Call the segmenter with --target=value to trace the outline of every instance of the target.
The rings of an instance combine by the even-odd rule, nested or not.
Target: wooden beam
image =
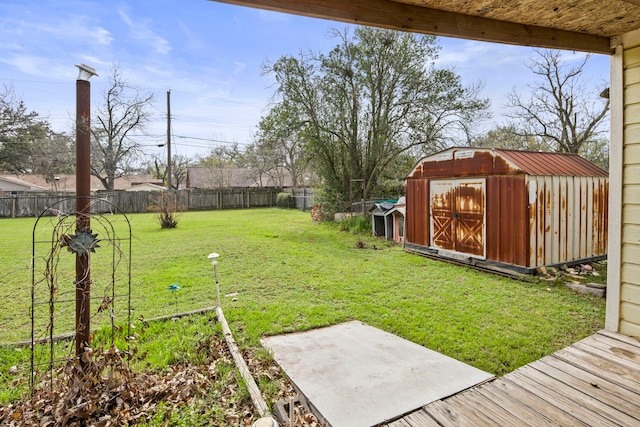
[[[221,307],[217,307],[216,310],[218,320],[221,324],[224,337],[235,362],[236,366],[244,381],[255,409],[259,412],[260,417],[272,417],[269,408],[261,394],[260,390],[255,381],[248,366],[244,360],[242,354],[237,345],[234,339],[231,331],[225,318]]]
[[[537,26],[533,26],[491,19],[400,3],[390,0],[211,0],[219,2],[325,19],[354,24],[367,25],[390,29],[475,40],[538,47],[574,50],[605,54],[613,54],[609,37],[600,36]]]

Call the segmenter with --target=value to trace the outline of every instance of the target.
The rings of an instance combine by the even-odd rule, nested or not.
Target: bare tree
[[[230,188],[236,169],[244,166],[244,156],[241,152],[237,143],[227,146],[218,146],[211,149],[206,157],[202,157],[198,159],[198,166],[207,169],[207,174],[202,183],[208,188]]]
[[[226,165],[220,165],[220,167],[216,167],[216,164],[210,163],[205,167],[208,173],[202,183],[208,188],[212,188],[221,189],[230,187],[234,172],[235,169]]]
[[[171,160],[172,162],[172,189],[177,190],[186,185],[187,169],[195,164],[195,161],[189,157],[184,155],[173,155]],[[163,180],[165,184],[167,180],[167,161],[158,157],[154,157],[147,164],[145,169],[147,173],[152,174],[154,178]]]
[[[475,147],[488,148],[495,148],[532,151],[553,151],[543,139],[536,136],[519,134],[518,130],[512,125],[507,126],[497,126],[487,131],[485,134],[479,135],[472,140],[470,145]]]
[[[131,163],[139,152],[140,144],[129,136],[133,131],[143,129],[150,117],[152,102],[154,98],[154,93],[144,93],[139,89],[128,84],[122,75],[118,66],[114,65],[110,76],[110,84],[104,95],[104,104],[98,110],[95,122],[97,125],[92,129],[93,141],[91,173],[100,179],[106,191],[114,191],[115,179],[132,171]]]
[[[601,126],[606,118],[610,99],[596,95],[604,89],[591,86],[591,91],[583,78],[583,71],[591,55],[586,55],[576,63],[568,61],[561,51],[551,50],[535,50],[536,55],[527,66],[537,77],[536,83],[530,86],[531,94],[527,99],[514,90],[508,95],[508,106],[514,110],[507,116],[513,120],[514,131],[516,135],[524,137],[536,137],[548,144],[553,151],[574,153],[578,153],[585,144],[593,143],[604,130]]]

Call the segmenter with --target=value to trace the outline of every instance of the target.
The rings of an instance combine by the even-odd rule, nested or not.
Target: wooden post
[[[90,180],[91,174],[90,156],[91,152],[90,138],[91,134],[90,119],[90,87],[89,78],[93,75],[97,75],[93,69],[84,65],[77,65],[81,72],[76,82],[76,216],[76,237],[80,235],[86,236],[91,234]],[[80,360],[80,365],[84,370],[86,363],[81,357],[90,341],[90,294],[91,286],[90,263],[90,248],[85,248],[84,252],[77,248],[76,257],[76,278],[75,283],[76,305],[76,355]]]

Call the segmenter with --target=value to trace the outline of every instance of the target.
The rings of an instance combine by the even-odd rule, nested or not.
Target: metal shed
[[[452,148],[422,159],[407,176],[405,249],[426,254],[433,254],[497,268],[506,267],[513,270],[530,273],[543,266],[574,264],[606,257],[608,221],[608,173],[575,154],[532,152],[498,149]]]

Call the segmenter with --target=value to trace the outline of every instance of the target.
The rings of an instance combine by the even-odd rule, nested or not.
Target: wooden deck
[[[499,378],[444,399],[433,402],[388,424],[389,427],[446,426],[619,426],[640,426],[640,341],[626,336],[604,331],[600,332],[582,340],[575,344]]]

